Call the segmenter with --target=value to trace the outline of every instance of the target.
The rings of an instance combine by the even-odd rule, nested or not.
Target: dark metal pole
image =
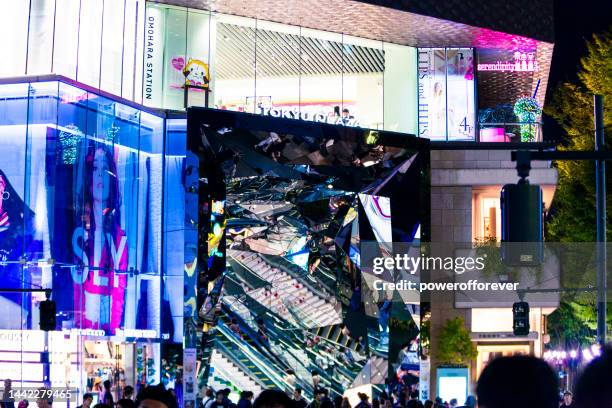
[[[596,160],[596,207],[597,229],[597,318],[597,335],[599,344],[603,347],[606,342],[606,265],[606,195],[605,164],[605,160]],[[595,148],[596,152],[605,150],[603,95],[594,95]]]

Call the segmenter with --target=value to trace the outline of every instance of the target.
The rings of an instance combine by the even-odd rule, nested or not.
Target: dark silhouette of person
[[[557,376],[548,364],[543,360],[530,356],[512,356],[496,358],[487,365],[478,380],[477,393],[479,408],[558,408],[558,380]]]
[[[612,406],[612,388],[610,385],[612,382],[612,349],[607,348],[600,357],[593,360],[584,370],[578,379],[575,390],[575,406],[578,408],[599,408]]]

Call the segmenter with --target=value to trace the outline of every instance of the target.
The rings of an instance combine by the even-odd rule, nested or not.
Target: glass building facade
[[[45,294],[0,293],[0,306],[4,312],[0,318],[0,378],[13,378],[15,385],[39,386],[49,379],[55,384],[67,384],[79,390],[95,390],[111,371],[118,385],[156,383],[160,382],[161,342],[178,343],[182,342],[183,224],[181,174],[185,151],[185,119],[172,119],[163,114],[145,110],[127,102],[123,103],[61,81],[0,84],[0,188],[2,192],[0,211],[0,267],[3,289],[38,288],[51,289],[57,308],[57,331],[50,334],[48,340],[38,330],[38,304]],[[38,355],[46,350],[50,353],[49,365]]]
[[[477,64],[493,69],[482,61],[512,60],[514,54],[504,49],[444,48],[420,48],[347,35],[338,26],[338,33],[203,10],[136,0],[17,0],[4,6],[0,21],[1,33],[16,40],[6,44],[0,67],[0,77],[48,74],[58,74],[131,101],[154,108],[182,110],[189,106],[204,106],[281,117],[401,132],[440,141],[508,141],[521,134],[523,119],[513,117],[510,100],[485,97],[477,99],[478,77],[495,78],[506,75],[528,85],[537,67],[522,73],[499,74],[490,70],[477,73]],[[521,48],[521,53],[533,63],[537,58],[532,44]],[[530,122],[534,129],[532,139],[541,140],[537,119]],[[531,84],[522,93],[532,93]]]

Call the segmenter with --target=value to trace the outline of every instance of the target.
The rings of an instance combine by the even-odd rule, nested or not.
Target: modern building
[[[539,124],[553,48],[551,0],[420,2],[232,0],[16,0],[0,5],[0,30],[4,39],[0,68],[0,184],[3,194],[0,221],[0,286],[53,288],[61,331],[46,337],[37,330],[37,304],[45,294],[1,295],[0,338],[0,377],[37,386],[49,379],[55,384],[69,384],[83,393],[110,376],[117,385],[155,383],[165,378],[174,384],[177,366],[194,371],[197,360],[212,363],[205,380],[237,390],[295,384],[291,376],[277,373],[292,368],[308,390],[312,368],[323,364],[319,356],[335,360],[334,347],[364,361],[345,371],[319,372],[321,383],[335,391],[380,383],[388,379],[388,356],[369,356],[363,343],[348,334],[342,325],[351,294],[334,292],[335,273],[315,264],[317,274],[308,278],[299,269],[304,262],[293,240],[305,220],[275,226],[274,236],[247,241],[253,255],[229,246],[224,256],[233,275],[225,279],[223,305],[242,295],[243,310],[222,307],[221,339],[206,357],[181,351],[194,335],[185,321],[199,320],[198,284],[193,261],[198,255],[197,216],[189,217],[189,175],[186,107],[206,107],[271,117],[268,128],[284,142],[289,121],[309,122],[303,129],[333,129],[339,135],[358,135],[361,129],[402,136],[420,153],[419,140],[427,140],[430,191],[429,219],[421,220],[418,238],[436,243],[470,243],[476,240],[500,240],[499,191],[517,178],[510,157],[511,150],[548,148]],[[434,293],[427,301],[431,324],[431,348],[436,349],[440,328],[449,317],[462,316],[480,352],[468,375],[471,384],[491,356],[512,352],[541,354],[546,315],[555,309],[556,299],[531,299],[533,332],[526,340],[511,336],[509,307],[514,297],[489,303]],[[259,314],[284,317],[276,325],[300,326],[300,337],[265,324],[276,345],[270,353],[257,344]],[[543,185],[546,208],[554,195],[556,171],[543,162],[531,171],[531,182]],[[419,371],[422,394],[438,396],[434,354]],[[260,222],[289,210],[260,197],[259,208],[241,206]],[[282,150],[271,157],[293,163],[305,155],[310,165],[330,164],[317,155],[310,152]],[[295,344],[311,345],[316,336],[330,351],[311,356]],[[231,329],[233,316],[251,342],[241,348]],[[198,393],[183,376],[185,407]],[[364,369],[372,373],[368,382],[355,382]],[[258,138],[260,152],[276,141]],[[47,343],[50,364],[42,364]],[[225,192],[235,202],[236,189]],[[249,232],[264,225],[248,224]]]

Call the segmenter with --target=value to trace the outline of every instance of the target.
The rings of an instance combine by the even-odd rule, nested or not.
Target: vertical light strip
[[[56,21],[57,11],[57,0],[54,0],[53,24],[52,35],[51,59],[51,73],[54,73],[54,60],[55,40]]]
[[[26,74],[27,76],[28,68],[29,52],[30,26],[31,14],[32,4],[32,0],[29,1],[28,20],[26,38],[26,51],[25,66],[25,70],[24,74]]]
[[[122,42],[121,63],[120,86],[120,94],[119,94],[123,99],[123,86],[124,72],[123,65],[124,67],[125,45],[125,39],[126,17],[126,5],[127,0],[124,0],[123,11],[122,34]],[[134,55],[136,52],[136,50],[134,50]]]
[[[101,26],[100,45],[99,62],[98,85],[98,90],[102,89],[101,88],[102,68],[103,57],[104,59],[103,50],[104,27],[105,0],[102,0]]]
[[[81,18],[82,0],[79,0],[78,22],[77,27],[77,48],[76,61],[76,65],[75,80],[78,81],[79,73],[79,64],[80,42],[80,26]],[[87,131],[84,132],[87,133]]]

